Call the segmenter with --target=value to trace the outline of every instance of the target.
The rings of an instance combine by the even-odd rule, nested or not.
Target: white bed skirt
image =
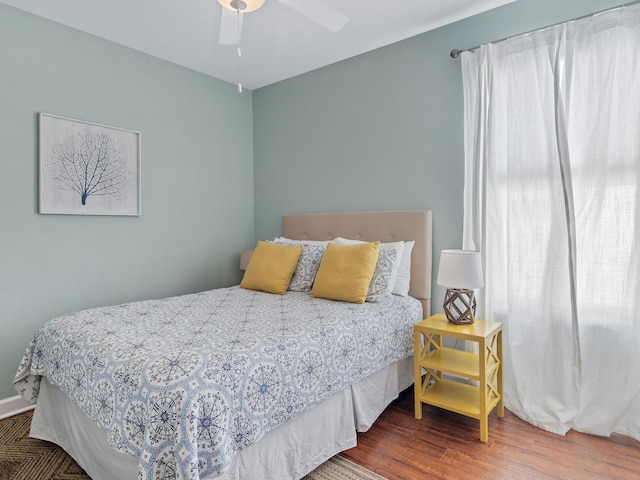
[[[398,394],[413,383],[413,356],[394,364],[366,378],[325,400],[315,407],[268,432],[256,443],[240,451],[234,458],[231,468],[216,479],[297,480],[339,452],[354,447],[357,441],[356,432],[367,431],[390,402],[397,398]],[[69,453],[93,480],[133,480],[137,478],[138,458],[118,452],[108,445],[106,434],[90,420],[82,410],[57,388],[43,378],[29,436],[56,443]]]

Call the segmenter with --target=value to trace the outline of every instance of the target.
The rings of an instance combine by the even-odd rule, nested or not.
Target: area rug
[[[63,449],[52,443],[29,437],[29,433],[32,411],[9,417],[0,421],[0,480],[90,480],[90,478]],[[302,480],[385,480],[384,478],[357,465],[337,455],[306,476]]]
[[[346,459],[339,455],[336,455],[321,465],[316,469],[304,477],[303,480],[386,480],[385,478],[358,465]]]

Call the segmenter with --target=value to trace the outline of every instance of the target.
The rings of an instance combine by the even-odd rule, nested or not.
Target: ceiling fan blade
[[[348,21],[348,17],[340,12],[316,0],[277,0],[304,16],[333,32],[336,32],[345,26]]]
[[[221,14],[221,19],[219,33],[219,43],[223,45],[233,45],[239,43],[239,35],[241,32],[242,26],[243,14],[228,9],[223,7]]]

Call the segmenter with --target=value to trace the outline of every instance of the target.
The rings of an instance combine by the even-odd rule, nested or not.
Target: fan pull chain
[[[242,72],[241,57],[242,55],[240,42],[241,38],[240,15],[240,9],[238,6],[237,13],[237,21],[238,43],[237,49],[238,65],[238,86],[237,84],[238,93],[242,93],[242,85],[241,81],[242,77]]]

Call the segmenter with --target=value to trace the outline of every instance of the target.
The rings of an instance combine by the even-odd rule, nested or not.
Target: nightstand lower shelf
[[[481,414],[478,401],[479,395],[479,388],[475,386],[452,380],[442,379],[428,386],[420,395],[420,401],[437,407],[442,408],[467,416],[480,420]],[[499,401],[496,397],[487,406],[487,410],[491,411]]]

